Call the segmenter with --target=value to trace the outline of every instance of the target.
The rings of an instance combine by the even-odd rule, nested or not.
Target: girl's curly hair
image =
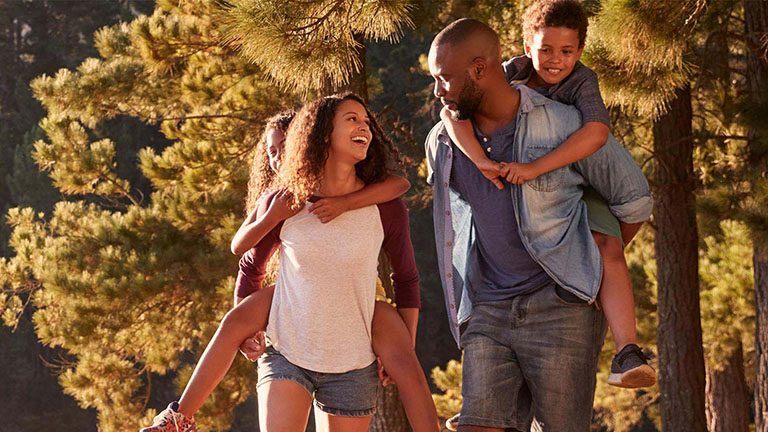
[[[378,124],[374,115],[360,97],[353,93],[344,93],[324,97],[305,105],[298,113],[288,129],[282,165],[275,185],[280,188],[286,188],[293,196],[293,208],[300,207],[317,190],[320,184],[325,164],[329,156],[330,138],[333,128],[333,120],[340,104],[349,100],[357,101],[366,109],[372,136],[365,159],[357,163],[355,167],[357,176],[367,184],[379,182],[400,170],[399,156],[391,141]]]
[[[267,120],[260,138],[256,146],[250,171],[246,201],[246,214],[250,214],[256,207],[259,199],[269,187],[275,178],[275,174],[269,164],[269,156],[267,150],[267,136],[270,130],[276,129],[285,135],[291,122],[296,114],[294,110],[287,110],[278,113]]]

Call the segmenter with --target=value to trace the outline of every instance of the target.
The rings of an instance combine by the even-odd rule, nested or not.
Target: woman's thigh
[[[320,409],[316,406],[314,411],[315,417],[316,432],[363,432],[367,431],[371,421],[372,415],[356,417],[332,415]]]
[[[304,387],[294,381],[284,380],[274,380],[261,385],[258,389],[259,425],[262,432],[301,432],[305,431],[312,403],[312,397]]]

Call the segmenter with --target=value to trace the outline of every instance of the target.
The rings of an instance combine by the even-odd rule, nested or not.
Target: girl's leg
[[[304,432],[307,424],[312,403],[312,397],[306,389],[296,382],[288,380],[273,380],[260,386],[258,392],[259,427],[262,432]]]
[[[377,301],[374,312],[372,330],[373,350],[380,357],[385,369],[395,382],[398,388],[407,416],[412,428],[415,432],[430,431],[440,431],[439,422],[434,403],[426,379],[416,356],[407,327],[402,319],[395,309],[385,302]]]
[[[315,417],[316,432],[363,432],[367,431],[371,421],[372,415],[360,417],[352,417],[331,415],[315,407],[314,411]]]
[[[179,412],[191,418],[227,373],[243,341],[266,328],[274,290],[274,285],[251,294],[226,314],[219,327],[203,354],[196,367],[190,380],[185,389],[179,402]]]
[[[614,339],[616,352],[620,351],[627,345],[636,343],[636,327],[633,294],[630,278],[621,240],[615,237],[592,231],[593,236],[599,248],[603,261],[603,276],[599,295],[599,299]]]

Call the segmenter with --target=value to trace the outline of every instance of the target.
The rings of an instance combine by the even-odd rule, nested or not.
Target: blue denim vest
[[[512,198],[522,240],[527,250],[556,283],[585,301],[593,302],[597,295],[602,277],[602,259],[589,229],[585,204],[581,199],[584,187],[590,185],[606,199],[613,214],[622,222],[633,223],[647,220],[651,214],[653,202],[647,180],[629,152],[611,135],[605,145],[594,154],[573,164],[550,172],[522,185],[511,185]],[[454,147],[441,121],[431,131],[426,139],[427,180],[433,187],[433,216],[439,268],[452,333],[460,347],[459,326],[470,318],[472,307],[469,288],[479,283],[477,250],[471,208],[450,186],[450,180]],[[582,126],[581,115],[576,108],[553,101],[523,86],[515,86],[520,92],[520,105],[514,142],[514,162],[529,163],[556,148]]]

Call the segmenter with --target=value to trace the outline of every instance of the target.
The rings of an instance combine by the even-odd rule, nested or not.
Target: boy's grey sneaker
[[[637,388],[648,387],[654,385],[657,379],[655,370],[647,363],[648,358],[636,344],[628,344],[612,359],[611,372],[607,381],[611,385],[626,388]]]
[[[450,431],[454,432],[458,430],[459,422],[459,416],[460,416],[457,412],[457,414],[445,421],[445,428]]]
[[[157,415],[153,420],[153,425],[149,427],[141,429],[140,432],[196,432],[196,426],[194,420],[190,418],[188,418],[178,411],[179,402],[173,402],[168,405],[168,407]]]

